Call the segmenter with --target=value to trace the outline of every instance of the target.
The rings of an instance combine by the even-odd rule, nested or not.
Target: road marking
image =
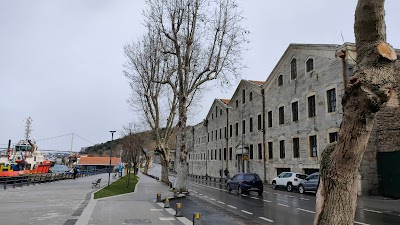
[[[164,203],[157,203],[159,206],[163,208],[164,207]]]
[[[218,201],[218,203],[222,204],[226,204],[224,202]]]
[[[266,200],[262,200],[266,202],[270,202],[272,201]]]
[[[288,205],[277,203],[278,205],[286,207],[290,207]]]
[[[260,198],[254,197],[250,197],[254,199],[258,199]]]
[[[285,196],[293,198],[295,196],[287,195]]]
[[[311,213],[315,213],[316,212],[312,211],[300,208],[297,208],[297,209],[302,211]]]
[[[203,194],[199,193],[200,196],[203,196]]]
[[[237,207],[230,205],[226,205],[231,208],[237,209]]]
[[[209,199],[215,201],[217,199],[211,198]]]
[[[304,198],[299,198],[302,200],[308,200],[310,199]]]
[[[374,210],[366,209],[362,209],[365,211],[377,213],[381,214],[382,213],[384,212]]]
[[[243,196],[247,197],[249,195],[241,194],[241,196]]]
[[[174,218],[170,217],[160,217],[159,219],[162,221],[167,221],[176,220]]]
[[[166,211],[172,215],[175,215],[176,213],[176,211],[174,209],[170,208],[165,208]]]
[[[192,225],[193,224],[192,221],[191,221],[185,217],[177,217],[178,221],[179,220],[186,225]]]
[[[205,195],[202,197],[208,198],[209,198],[209,197]]]
[[[264,191],[262,192],[268,193],[270,192]]]
[[[254,214],[245,210],[240,210],[243,212],[247,214],[251,215]]]
[[[193,190],[192,192],[197,194],[198,192]]]
[[[281,195],[278,193],[272,193],[276,195]]]
[[[275,222],[273,220],[263,217],[259,217],[260,219],[270,222]]]
[[[366,225],[371,225],[369,224],[360,222],[354,221],[355,224]]]
[[[150,209],[150,211],[163,211],[163,209]]]

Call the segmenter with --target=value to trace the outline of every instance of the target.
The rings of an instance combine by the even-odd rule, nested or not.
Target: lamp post
[[[109,187],[110,183],[110,177],[111,167],[112,153],[112,148],[110,148],[110,157],[109,170],[108,185]],[[112,140],[110,141],[113,141],[113,134],[117,131],[109,131],[112,135]]]

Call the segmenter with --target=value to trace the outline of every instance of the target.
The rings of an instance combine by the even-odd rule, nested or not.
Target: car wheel
[[[241,195],[243,194],[243,191],[241,187],[239,185],[238,188],[238,194]]]
[[[291,183],[288,183],[287,186],[287,191],[290,192],[293,190],[293,187]]]
[[[231,189],[229,184],[228,183],[227,188],[228,193],[230,193],[232,189]]]
[[[305,191],[303,185],[299,185],[299,192],[300,194],[304,194]]]
[[[263,191],[258,191],[258,195],[261,196],[263,195]]]
[[[275,189],[276,189],[276,182],[274,180],[272,183],[272,188]]]

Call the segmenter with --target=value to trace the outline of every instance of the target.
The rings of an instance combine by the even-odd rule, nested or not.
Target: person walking
[[[78,174],[78,171],[75,167],[73,170],[73,179],[75,179],[77,174]]]

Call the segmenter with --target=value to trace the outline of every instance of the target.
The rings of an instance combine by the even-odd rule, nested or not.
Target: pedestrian
[[[77,174],[78,174],[78,170],[75,168],[73,168],[73,179],[75,179]]]
[[[229,172],[227,168],[224,170],[224,173],[227,181],[228,179],[229,181],[230,176],[229,178]]]

